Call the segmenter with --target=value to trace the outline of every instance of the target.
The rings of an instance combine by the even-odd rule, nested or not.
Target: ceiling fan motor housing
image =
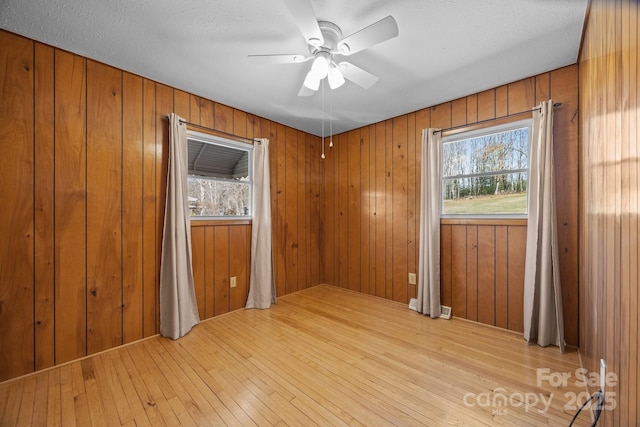
[[[339,41],[342,39],[342,33],[340,28],[335,24],[331,22],[325,21],[317,21],[324,39],[324,43],[320,46],[309,45],[309,49],[311,54],[315,55],[321,51],[325,51],[330,53],[335,51]]]

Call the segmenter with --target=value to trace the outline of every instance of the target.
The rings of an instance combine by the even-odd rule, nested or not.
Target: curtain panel
[[[269,152],[268,150],[269,140],[263,138],[254,140],[253,158],[254,176],[253,187],[251,253],[251,261],[249,291],[246,308],[266,309],[276,302],[276,296],[272,244],[272,222],[271,218]]]
[[[417,311],[433,318],[438,318],[441,314],[440,287],[440,206],[441,191],[440,176],[440,151],[441,133],[439,129],[428,128],[422,131],[421,172],[419,250],[419,260],[417,302]]]
[[[532,138],[529,153],[528,218],[525,270],[524,295],[524,336],[528,343],[536,343],[542,346],[557,345],[563,353],[565,348],[562,299],[559,266],[557,235],[555,184],[553,164],[553,102],[549,100],[541,103],[538,111],[534,109]]]
[[[188,193],[187,138],[185,121],[172,113],[169,117],[170,126],[169,157],[165,213],[162,246],[160,280],[160,332],[162,336],[177,339],[189,332],[199,321],[199,317],[193,279],[190,220],[188,205]]]

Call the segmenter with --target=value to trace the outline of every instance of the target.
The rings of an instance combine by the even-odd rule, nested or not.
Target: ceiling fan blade
[[[302,34],[305,38],[308,44],[315,46],[322,46],[324,40],[314,12],[310,0],[284,0],[285,5],[289,10],[296,22]]]
[[[340,54],[347,56],[387,40],[394,38],[398,35],[398,27],[394,18],[390,15],[385,18],[370,25],[350,35],[343,39],[338,43],[337,50]]]
[[[258,64],[278,64],[299,63],[306,62],[313,57],[305,57],[304,55],[296,54],[268,54],[266,55],[248,55],[248,59],[253,63]]]
[[[300,96],[304,97],[313,95],[316,92],[311,89],[307,87],[303,84],[300,89],[298,93],[298,96]]]
[[[362,88],[367,89],[374,85],[378,81],[378,77],[346,61],[338,63],[339,68],[342,72],[344,78],[351,81]]]

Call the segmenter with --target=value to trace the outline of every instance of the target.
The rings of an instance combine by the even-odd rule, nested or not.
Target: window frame
[[[491,219],[504,220],[515,219],[519,220],[528,218],[528,206],[529,200],[527,183],[527,208],[525,213],[512,213],[458,214],[444,213],[444,195],[445,179],[486,177],[491,176],[523,172],[527,174],[527,182],[529,179],[529,161],[531,153],[531,148],[533,117],[528,117],[513,120],[506,122],[474,129],[457,132],[442,137],[439,145],[440,155],[440,195],[439,206],[441,219],[467,219],[474,220]],[[444,176],[444,159],[442,154],[445,143],[446,144],[514,130],[524,128],[528,128],[527,157],[527,167],[520,169],[507,169],[496,172],[465,174],[459,175]]]
[[[249,184],[249,198],[248,203],[249,211],[249,215],[242,215],[196,216],[188,215],[191,221],[249,221],[253,219],[253,189],[254,177],[253,152],[254,148],[253,144],[224,137],[216,134],[199,131],[187,128],[187,142],[191,140],[203,143],[226,147],[248,152],[248,180],[244,181],[236,181],[229,179],[203,175],[196,175],[188,171],[187,179],[192,177],[214,181],[223,182],[235,182],[245,184]]]

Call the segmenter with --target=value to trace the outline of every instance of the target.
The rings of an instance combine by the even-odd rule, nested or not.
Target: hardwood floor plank
[[[48,401],[47,406],[48,409],[46,426],[61,426],[61,416],[60,393],[60,369],[53,369],[49,371],[49,392],[47,397]]]
[[[122,425],[127,426],[198,425],[333,425],[337,426],[404,425],[534,426],[543,425],[567,425],[576,410],[566,406],[568,395],[585,391],[573,382],[559,386],[538,378],[540,367],[551,373],[573,373],[580,365],[576,350],[562,355],[557,349],[528,346],[518,334],[460,319],[434,320],[407,309],[407,305],[333,286],[318,286],[283,297],[270,310],[240,310],[202,322],[183,338],[175,341],[160,337],[154,337],[43,372],[0,383],[0,425],[30,424],[37,425]],[[491,398],[506,397],[506,406],[491,405]],[[588,425],[588,416],[577,424]],[[539,397],[548,399],[548,407]]]
[[[25,379],[20,406],[17,423],[18,426],[28,426],[32,425],[32,422],[34,410],[34,404],[36,389],[36,376],[31,376]]]

